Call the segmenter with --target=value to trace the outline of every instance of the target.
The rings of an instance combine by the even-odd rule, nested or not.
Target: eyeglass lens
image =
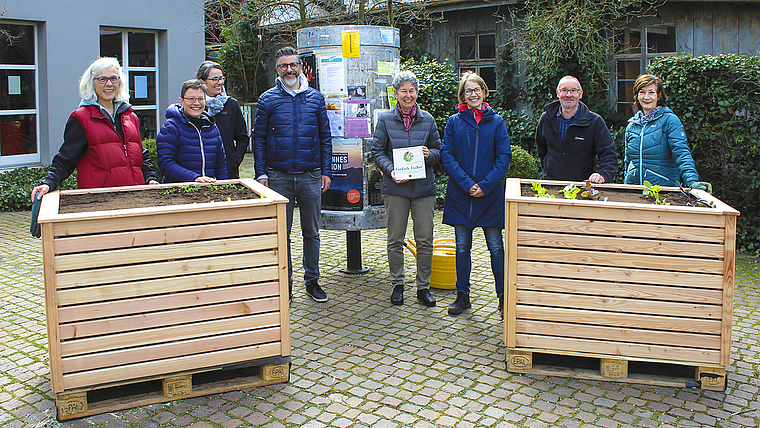
[[[93,79],[99,81],[100,84],[104,85],[109,81],[113,84],[119,83],[118,82],[120,78],[118,77],[120,76],[112,76],[108,77],[97,77]]]
[[[208,78],[208,80],[210,80],[215,84],[221,81],[225,81],[225,76],[217,76],[219,77]]]
[[[299,65],[299,63],[298,62],[294,62],[292,63],[280,64],[279,66],[282,70],[286,70],[289,68],[296,69]]]
[[[197,102],[201,102],[206,99],[204,98],[206,97],[183,97],[183,99],[184,99],[192,104],[193,103]]]

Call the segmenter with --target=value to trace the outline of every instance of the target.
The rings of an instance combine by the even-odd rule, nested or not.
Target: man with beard
[[[612,181],[617,167],[617,155],[614,142],[604,120],[597,114],[591,111],[580,100],[584,94],[580,82],[574,76],[565,76],[560,81],[556,90],[558,100],[545,106],[545,110],[540,117],[535,137],[538,154],[542,164],[543,178],[552,180],[589,181],[599,184]],[[599,165],[598,172],[596,168],[597,157]]]
[[[283,47],[275,55],[277,77],[275,86],[259,96],[253,135],[256,179],[261,183],[287,198],[288,264],[289,290],[292,299],[292,271],[290,231],[292,227],[294,202],[298,200],[303,241],[303,260],[305,287],[308,295],[317,302],[325,302],[329,299],[318,283],[319,273],[319,220],[321,209],[321,194],[330,188],[331,180],[331,167],[332,145],[331,135],[324,97],[319,91],[309,87],[307,78],[302,73],[302,65],[295,49],[291,47]]]

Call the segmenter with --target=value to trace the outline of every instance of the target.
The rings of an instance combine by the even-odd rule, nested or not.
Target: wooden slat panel
[[[739,45],[739,54],[745,54],[756,55],[760,44],[760,9],[755,5],[736,5],[739,9],[739,35],[738,39]]]
[[[689,348],[670,346],[661,346],[642,344],[633,344],[577,339],[567,339],[533,335],[525,335],[519,334],[516,339],[518,346],[554,350],[585,352],[590,353],[614,356],[619,355],[629,357],[637,357],[651,359],[658,359],[670,362],[703,363],[717,364],[719,359],[719,352],[714,350]]]
[[[268,283],[242,285],[231,287],[219,287],[206,290],[175,293],[155,296],[65,307],[59,309],[59,322],[66,323],[98,318],[108,318],[143,313],[214,304],[239,300],[248,300],[279,295],[279,282],[270,282]]]
[[[529,319],[541,321],[567,322],[571,319],[583,324],[644,329],[720,335],[721,323],[717,320],[700,319],[681,317],[669,317],[648,315],[628,314],[571,309],[537,307],[517,305],[517,319]]]
[[[553,262],[577,263],[600,266],[607,266],[638,269],[651,269],[692,273],[722,274],[723,268],[723,262],[718,260],[648,255],[639,255],[632,257],[628,254],[606,252],[527,247],[518,247],[518,260]]]
[[[277,247],[277,235],[268,235],[222,239],[207,241],[192,242],[115,250],[110,250],[91,253],[72,254],[56,256],[56,271],[61,272],[73,270],[97,268],[163,261],[169,258],[174,259],[212,256],[215,255],[241,253],[250,251],[272,249]]]
[[[206,289],[223,286],[231,286],[277,280],[278,269],[276,265],[264,267],[226,271],[204,274],[181,276],[154,280],[138,281],[89,287],[81,287],[59,290],[58,297],[59,310],[67,320],[71,320],[68,305],[82,305],[93,302],[103,302],[120,299],[133,298],[169,293]],[[122,303],[112,303],[118,305]]]
[[[713,16],[713,10],[716,9],[713,5],[700,4],[698,5],[693,5],[694,13],[694,55],[714,54],[713,50],[713,24],[712,20]]]
[[[627,253],[708,258],[722,258],[724,254],[724,246],[717,244],[706,244],[690,242],[679,242],[659,240],[621,238],[607,235],[607,236],[576,235],[564,233],[548,233],[521,231],[518,236],[518,244],[522,246],[531,246],[604,251],[610,251],[618,253]]]
[[[64,390],[74,389],[101,384],[106,378],[109,382],[115,382],[161,375],[172,373],[235,363],[243,361],[248,361],[280,355],[280,343],[270,343],[254,346],[181,357],[163,360],[109,368],[98,370],[76,373],[64,376],[63,381]]]
[[[606,341],[669,346],[692,347],[715,350],[720,349],[720,336],[705,335],[677,332],[668,332],[647,330],[585,325],[562,323],[552,323],[528,320],[518,320],[516,324],[517,333],[522,334],[602,340]]]
[[[721,305],[723,301],[723,294],[721,290],[638,284],[572,280],[572,279],[525,276],[519,276],[517,282],[518,290],[527,290],[588,295],[607,296],[623,298],[656,300],[675,301],[703,304]]]
[[[278,232],[278,249],[282,249],[277,253],[278,259],[280,294],[282,296],[289,296],[289,282],[288,267],[289,255],[287,250],[288,246],[287,213],[286,204],[281,204],[277,206]],[[291,352],[290,331],[290,300],[283,297],[280,301],[280,310],[281,328],[288,334],[283,335],[281,346],[282,357],[289,356]]]
[[[641,206],[630,204],[630,207],[611,208],[610,204],[599,202],[599,206],[574,205],[565,200],[552,203],[550,199],[548,202],[528,202],[519,204],[519,216],[530,216],[555,217],[596,220],[649,223],[672,225],[697,226],[718,228],[723,227],[722,217],[723,211],[711,208],[684,207],[679,211],[657,209],[662,205]]]
[[[672,21],[676,26],[676,51],[689,54],[693,54],[694,50],[694,33],[693,10],[690,6],[684,7],[680,4],[675,13],[674,19]]]
[[[720,7],[720,12],[713,14],[713,25],[712,29],[713,35],[713,43],[712,50],[714,53],[729,54],[738,54],[738,11],[736,7]]]
[[[506,255],[505,274],[506,284],[504,292],[504,301],[505,345],[509,347],[515,346],[515,324],[516,314],[515,310],[516,300],[516,285],[518,272],[517,247],[518,249],[517,240],[518,232],[517,228],[518,222],[518,203],[512,202],[506,203],[506,229],[507,233],[506,238]],[[515,190],[512,188],[510,192]],[[519,185],[517,189],[519,192]]]
[[[57,393],[63,391],[62,369],[60,362],[61,353],[59,332],[58,327],[59,322],[58,317],[58,300],[56,290],[56,277],[54,269],[53,237],[51,224],[40,224],[41,232],[43,264],[45,303],[47,326],[48,346],[50,359],[51,385],[53,392]],[[52,200],[57,196],[57,193],[45,195],[40,210],[44,207],[46,202],[53,204]]]
[[[237,348],[271,342],[278,342],[280,337],[280,328],[271,328],[220,335],[139,347],[65,358],[62,359],[62,364],[64,376],[70,373],[158,360],[175,357],[179,357],[213,351]]]
[[[726,240],[723,277],[723,299],[721,356],[720,363],[726,366],[730,365],[731,355],[732,334],[734,295],[735,255],[736,238],[735,235],[737,218],[734,216],[726,216]]]
[[[56,282],[59,289],[65,288],[86,286],[119,282],[125,282],[157,278],[162,278],[185,275],[273,265],[277,265],[277,250],[211,257],[188,260],[98,269],[60,273],[56,275]]]
[[[78,253],[110,249],[136,247],[151,245],[234,237],[267,234],[276,232],[276,219],[257,220],[223,223],[216,223],[179,227],[154,229],[94,235],[90,235],[58,238],[55,242],[55,254]]]
[[[712,275],[665,271],[628,269],[623,268],[555,263],[547,263],[522,261],[517,263],[518,275],[574,278],[583,280],[618,281],[622,282],[693,287],[698,288],[706,288],[722,290],[724,281],[720,275]]]
[[[521,216],[518,221],[518,226],[521,231],[528,231],[562,233],[571,233],[585,235],[613,236],[644,239],[669,240],[701,242],[720,244],[724,242],[724,228],[693,227],[685,226],[659,225],[629,222],[558,218],[554,217],[539,217]]]
[[[661,316],[684,316],[692,318],[721,319],[722,307],[718,305],[706,305],[649,300],[618,298],[602,296],[588,296],[571,294],[551,293],[535,291],[517,290],[517,304],[524,305],[542,306],[623,313],[656,315]]]
[[[214,211],[213,215],[206,215],[196,212],[184,212],[140,215],[125,221],[121,218],[76,219],[55,221],[54,230],[54,236],[69,236],[98,233],[108,233],[127,230],[152,229],[197,224],[208,224],[212,222],[224,222],[274,217],[276,212],[276,205],[266,205],[264,206],[240,207],[231,207],[227,209],[221,209]]]
[[[262,328],[276,327],[280,326],[278,312],[236,317],[232,318],[172,326],[147,330],[113,334],[67,341],[61,344],[61,355],[65,357],[137,346],[143,346],[177,340],[185,340],[198,337]]]
[[[279,297],[268,298],[207,306],[128,316],[116,318],[63,324],[59,327],[61,340],[80,338],[104,334],[108,334],[180,324],[247,315],[254,313],[274,312],[279,310]]]

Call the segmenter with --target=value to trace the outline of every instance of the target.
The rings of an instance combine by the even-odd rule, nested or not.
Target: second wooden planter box
[[[285,205],[286,199],[252,180],[233,181],[251,188],[251,199],[244,200],[65,214],[58,213],[60,195],[57,191],[44,197],[39,217],[42,233],[45,286],[52,391],[56,393],[60,419],[102,412],[92,409],[85,393],[89,390],[150,379],[161,379],[165,383],[163,396],[150,401],[143,398],[104,407],[105,411],[198,394],[190,384],[193,374],[243,363],[255,364],[259,361],[286,361],[268,383],[287,381],[289,374],[290,338]],[[70,191],[66,193],[123,192],[155,186]],[[178,383],[167,375],[186,374]]]
[[[627,374],[627,363],[632,362],[672,363],[696,368],[696,380],[705,389],[725,389],[725,367],[730,365],[736,223],[737,211],[703,191],[698,194],[714,202],[718,208],[703,208],[543,198],[522,194],[520,179],[508,179],[506,195],[506,291],[504,340],[507,347],[507,362],[509,371],[530,372],[534,354],[551,354],[569,357],[591,357],[600,360],[599,378],[637,380]],[[598,189],[613,188],[644,189],[639,186],[599,185]],[[565,375],[583,377],[578,370],[564,370]],[[541,181],[545,185],[565,185],[569,183]]]

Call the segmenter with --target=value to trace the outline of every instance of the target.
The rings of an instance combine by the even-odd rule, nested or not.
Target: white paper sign
[[[414,146],[416,147],[397,148],[393,150],[394,171],[396,179],[418,179],[426,177],[425,161],[422,149],[422,146]]]
[[[8,95],[21,95],[21,76],[15,75],[8,75]]]
[[[135,98],[139,99],[148,98],[148,76],[135,76],[134,81],[135,89],[134,87],[135,93]]]
[[[346,95],[345,71],[343,58],[332,56],[330,57],[321,57],[319,63],[320,68],[319,73],[321,91],[325,94],[336,95]]]

